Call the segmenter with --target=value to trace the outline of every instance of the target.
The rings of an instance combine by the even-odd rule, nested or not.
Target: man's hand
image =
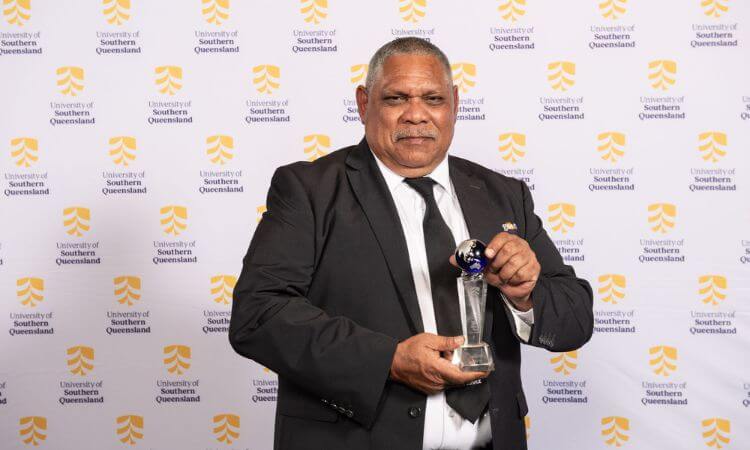
[[[400,382],[429,395],[443,391],[446,387],[463,385],[487,376],[489,372],[463,372],[446,358],[441,355],[444,353],[449,354],[463,343],[463,337],[446,337],[428,333],[422,333],[411,337],[399,343],[391,365],[390,374],[391,379]]]

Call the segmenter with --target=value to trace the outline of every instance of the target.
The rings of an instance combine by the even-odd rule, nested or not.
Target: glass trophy
[[[452,363],[456,365],[463,371],[480,371],[484,372],[494,370],[494,364],[490,347],[483,340],[487,285],[482,272],[488,261],[484,254],[486,246],[481,241],[474,239],[468,239],[459,244],[455,253],[455,258],[462,271],[461,279],[464,289],[464,314],[462,314],[464,339],[464,344],[453,352]]]

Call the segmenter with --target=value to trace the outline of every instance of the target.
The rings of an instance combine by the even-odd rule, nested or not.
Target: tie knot
[[[434,197],[433,186],[437,183],[432,178],[428,177],[420,177],[418,178],[405,178],[404,180],[407,184],[418,192],[425,199]]]

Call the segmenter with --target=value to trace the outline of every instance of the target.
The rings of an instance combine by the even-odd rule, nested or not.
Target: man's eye
[[[443,102],[443,97],[439,96],[429,96],[425,99],[427,103],[434,104],[439,104]]]
[[[406,97],[402,96],[397,96],[393,95],[395,96],[387,96],[384,98],[385,102],[389,103],[390,104],[400,103],[404,101]]]

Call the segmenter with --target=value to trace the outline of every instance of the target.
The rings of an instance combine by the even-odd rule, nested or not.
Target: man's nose
[[[428,116],[426,108],[422,99],[418,97],[410,97],[406,103],[401,116],[401,121],[405,123],[419,124],[428,122]]]

